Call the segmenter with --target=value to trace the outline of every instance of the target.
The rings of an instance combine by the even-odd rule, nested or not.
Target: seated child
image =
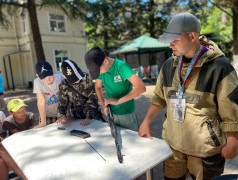
[[[34,113],[30,112],[26,112],[26,107],[27,105],[20,99],[13,99],[7,104],[7,108],[10,115],[4,120],[3,124],[2,129],[6,131],[9,131],[9,135],[14,134],[14,133],[26,130],[33,128],[35,120]]]
[[[13,99],[7,104],[7,108],[9,112],[10,116],[7,117],[4,121],[2,126],[2,130],[4,131],[8,131],[10,135],[15,133],[33,128],[35,120],[34,115],[34,114],[30,112],[26,112],[26,107],[27,105],[20,99]],[[7,180],[8,178],[8,168],[12,169],[21,179],[26,179],[25,175],[23,173],[20,169],[0,142],[0,174],[1,180]],[[2,136],[1,138],[1,142],[3,140]]]

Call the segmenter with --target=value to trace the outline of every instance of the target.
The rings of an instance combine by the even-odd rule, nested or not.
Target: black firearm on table
[[[115,140],[115,143],[117,151],[118,161],[121,163],[123,163],[123,158],[121,154],[121,151],[120,146],[118,142],[118,137],[116,127],[114,123],[114,119],[111,112],[111,106],[109,105],[107,105],[108,121],[108,125],[109,125],[111,130],[111,134]]]

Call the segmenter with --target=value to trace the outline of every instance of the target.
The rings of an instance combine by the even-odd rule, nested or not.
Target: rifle
[[[108,124],[111,130],[111,134],[112,136],[115,140],[115,144],[116,146],[118,159],[119,163],[123,163],[123,158],[121,154],[121,151],[120,146],[118,142],[118,137],[116,127],[114,123],[114,119],[112,114],[111,111],[111,107],[109,103],[107,106],[108,120]]]

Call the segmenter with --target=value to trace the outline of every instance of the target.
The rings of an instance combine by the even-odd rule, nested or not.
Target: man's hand
[[[66,122],[68,120],[66,116],[64,115],[60,117],[56,122],[58,124],[60,124]]]
[[[231,159],[235,158],[238,154],[238,132],[227,132],[227,141],[226,145],[222,148],[221,155],[226,159]]]
[[[82,126],[86,126],[90,124],[91,123],[91,119],[87,118],[83,120],[80,122],[81,127]]]
[[[152,139],[152,137],[150,133],[150,125],[152,121],[155,117],[161,110],[161,107],[157,105],[153,104],[150,104],[150,106],[145,117],[145,118],[142,123],[139,129],[138,135],[143,137],[147,135],[148,138],[151,139]]]
[[[150,133],[150,125],[145,121],[144,120],[140,127],[138,132],[139,136],[144,137],[147,135],[147,136],[149,139],[153,139]]]

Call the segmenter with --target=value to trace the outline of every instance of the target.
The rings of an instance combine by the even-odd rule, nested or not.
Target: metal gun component
[[[115,141],[115,143],[117,151],[117,155],[119,163],[123,163],[123,156],[122,158],[120,146],[118,142],[118,137],[116,127],[114,123],[114,119],[112,114],[111,111],[111,106],[109,105],[107,105],[108,120],[108,124],[111,130],[111,134]]]

